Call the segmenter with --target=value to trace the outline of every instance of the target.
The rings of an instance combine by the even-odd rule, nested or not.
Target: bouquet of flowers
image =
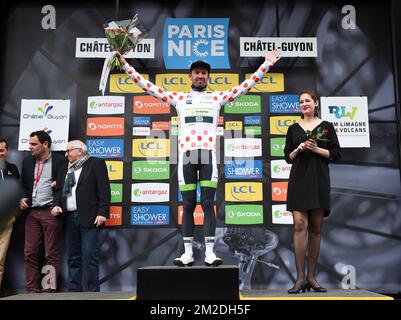
[[[112,52],[110,54],[106,59],[103,67],[102,74],[99,86],[99,90],[103,93],[107,83],[108,76],[111,70],[116,69],[121,70],[122,66],[120,60],[115,55],[115,51],[119,52],[123,55],[133,50],[140,41],[147,36],[147,32],[141,24],[138,14],[135,14],[133,18],[129,20],[115,21],[110,22],[104,25],[104,30],[110,48]]]
[[[318,141],[323,141],[328,142],[329,140],[327,136],[329,132],[328,129],[323,129],[320,127],[317,128],[317,133],[315,134],[311,133],[313,132],[309,130],[306,131],[307,138],[310,139],[311,139],[317,142]]]

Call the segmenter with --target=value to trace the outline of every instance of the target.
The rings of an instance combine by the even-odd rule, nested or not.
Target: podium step
[[[137,269],[137,300],[239,300],[239,270],[237,266],[233,265],[222,265],[217,267],[195,266],[190,267],[160,266],[145,267]]]

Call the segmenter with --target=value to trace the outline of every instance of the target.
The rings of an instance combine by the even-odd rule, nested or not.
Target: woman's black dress
[[[291,161],[288,155],[301,143],[307,140],[307,135],[303,128],[297,123],[294,124],[289,127],[286,138],[286,143],[284,152],[286,162],[292,164],[288,185],[287,198],[287,211],[301,211],[305,212],[312,209],[325,209],[325,216],[328,216],[330,212],[330,182],[329,169],[328,165],[330,160],[338,160],[341,156],[341,152],[337,136],[333,124],[327,121],[323,121],[313,129],[312,133],[316,134],[316,130],[320,127],[328,130],[327,137],[329,141],[317,141],[318,147],[329,150],[331,159],[327,159],[309,150],[300,153]]]

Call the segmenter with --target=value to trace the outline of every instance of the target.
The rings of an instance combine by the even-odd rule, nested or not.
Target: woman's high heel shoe
[[[308,281],[308,283],[306,285],[306,289],[308,292],[312,289],[316,292],[322,293],[327,292],[327,289],[319,285],[316,280],[314,282],[318,285],[312,285],[312,283]]]
[[[307,289],[308,284],[303,282],[302,282],[300,286],[297,289],[296,285],[287,291],[288,294],[297,294],[301,292],[302,290],[303,294]]]

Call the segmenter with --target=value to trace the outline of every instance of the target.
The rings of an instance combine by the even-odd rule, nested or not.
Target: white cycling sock
[[[190,255],[188,256],[193,256],[193,237],[185,237],[183,238],[184,244],[185,254]]]
[[[214,245],[215,237],[205,237],[205,254],[206,256],[210,254],[214,253]]]

